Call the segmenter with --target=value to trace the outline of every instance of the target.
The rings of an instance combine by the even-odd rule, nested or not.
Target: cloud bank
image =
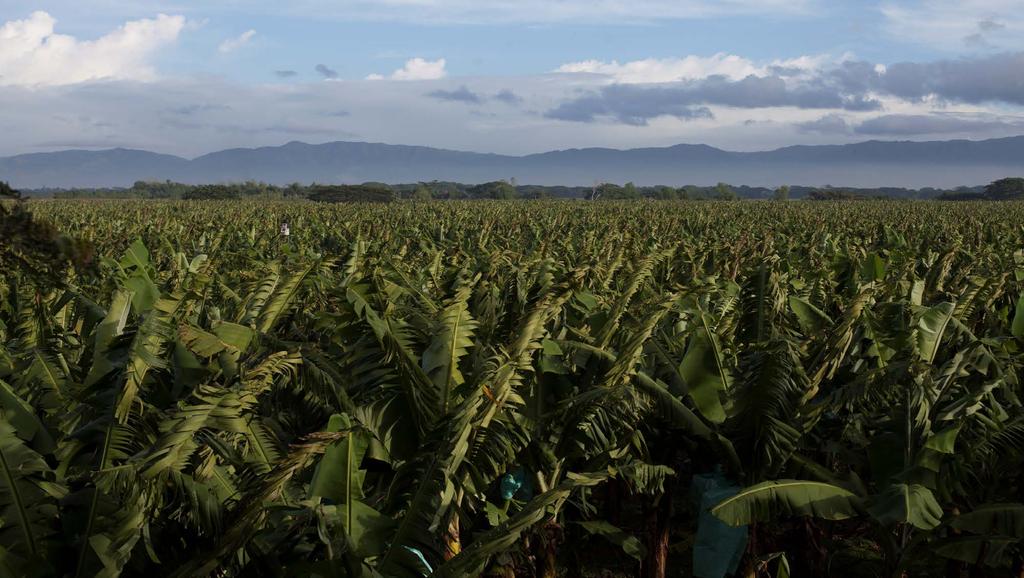
[[[432,61],[417,57],[406,61],[404,65],[387,76],[376,74],[372,74],[367,77],[367,80],[382,80],[386,79],[395,80],[435,80],[443,78],[447,76],[446,65],[446,59],[442,58]]]
[[[845,55],[812,54],[783,60],[759,60],[729,53],[629,60],[579,59],[535,74],[459,76],[446,58],[412,58],[363,80],[346,76],[351,64],[322,53],[309,62],[291,54],[285,62],[259,64],[260,82],[241,83],[214,76],[173,76],[156,69],[160,54],[192,39],[186,17],[165,15],[127,21],[88,39],[62,34],[58,22],[44,11],[0,25],[0,155],[71,146],[127,146],[190,155],[216,148],[277,144],[291,140],[359,139],[511,153],[584,146],[656,146],[698,141],[735,150],[752,150],[803,142],[847,142],[869,138],[982,138],[1024,133],[1024,52],[984,50],[966,57],[912,62],[880,63]],[[973,43],[993,48],[1015,23],[1001,14],[982,17],[977,6],[967,34],[981,34]],[[207,57],[243,51],[231,63],[259,53],[254,29],[200,46]],[[421,9],[433,0],[416,0]]]
[[[668,116],[684,119],[708,118],[711,112],[707,107],[718,106],[746,109],[789,108],[819,110],[827,109],[861,112],[881,111],[884,99],[913,103],[1024,106],[1024,52],[998,54],[971,59],[945,60],[922,63],[905,62],[884,66],[864,61],[845,60],[833,66],[823,66],[821,60],[808,60],[801,65],[778,63],[758,67],[741,59],[717,55],[710,59],[675,60],[671,66],[647,61],[610,65],[582,63],[561,67],[560,72],[599,74],[608,80],[608,84],[562,103],[546,112],[546,116],[553,119],[581,122],[610,121],[642,126],[655,117]],[[803,124],[804,131],[815,125]]]
[[[152,80],[157,76],[151,62],[158,50],[176,41],[187,23],[184,17],[160,14],[155,18],[130,21],[117,29],[95,40],[87,41],[55,32],[56,20],[47,12],[37,11],[25,19],[9,21],[0,26],[0,85],[35,86],[65,85],[100,79]]]

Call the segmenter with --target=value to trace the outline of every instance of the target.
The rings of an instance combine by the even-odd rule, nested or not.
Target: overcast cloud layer
[[[8,0],[0,3],[0,156],[67,148],[130,147],[193,156],[221,148],[281,144],[288,141],[363,140],[517,154],[572,147],[609,146],[620,148],[700,142],[735,150],[757,150],[793,144],[845,143],[870,138],[893,139],[989,138],[1024,133],[1024,43],[1018,2],[999,0],[918,0],[876,3],[872,8],[878,37],[905,47],[906,59],[867,59],[855,47],[753,57],[738,51],[665,53],[665,49],[637,58],[629,47],[601,47],[602,54],[581,58],[575,47],[564,48],[565,58],[539,67],[509,60],[509,67],[529,70],[473,72],[473,54],[423,44],[419,50],[384,51],[371,58],[345,59],[343,50],[317,50],[318,38],[288,36],[287,29],[263,24],[312,15],[341,22],[377,21],[446,38],[494,29],[496,37],[511,30],[531,35],[528,25],[569,26],[587,22],[589,34],[620,32],[621,26],[648,27],[655,36],[660,22],[702,20],[706,27],[779,18],[796,29],[813,26],[829,8],[817,2],[731,1],[536,1],[389,0],[337,3],[315,0],[246,3],[247,12],[207,11],[185,0],[175,14],[162,14],[160,2],[52,2],[52,9],[73,16],[66,21],[45,10],[26,12]],[[91,4],[96,13],[124,18],[93,33],[76,33],[90,22],[81,4]],[[530,53],[530,45],[507,46],[509,58]]]

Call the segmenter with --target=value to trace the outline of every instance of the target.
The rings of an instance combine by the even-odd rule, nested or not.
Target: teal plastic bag
[[[733,527],[726,524],[711,514],[710,509],[722,501],[737,494],[741,488],[730,481],[723,475],[719,468],[714,473],[694,475],[692,481],[692,498],[699,508],[698,523],[693,552],[693,575],[697,578],[724,578],[733,574],[737,571],[747,544],[748,536],[748,526]]]
[[[504,500],[519,499],[528,499],[532,497],[533,493],[533,486],[523,467],[521,466],[501,477],[499,484],[499,489],[501,496]]]

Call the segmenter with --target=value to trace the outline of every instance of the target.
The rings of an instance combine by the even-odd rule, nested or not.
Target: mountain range
[[[684,144],[667,147],[620,150],[605,148],[570,149],[520,156],[465,152],[426,147],[357,142],[332,142],[321,144],[291,142],[281,146],[221,150],[192,159],[132,149],[76,150],[36,153],[0,158],[0,178],[21,189],[89,187],[126,187],[138,180],[169,180],[193,184],[256,180],[275,184],[302,183],[359,183],[369,181],[396,183],[439,180],[475,183],[514,178],[520,184],[557,185],[590,185],[596,182],[634,182],[638,185],[707,185],[724,181],[734,185],[773,186],[784,184],[818,186],[943,188],[983,184],[1002,177],[1024,175],[1024,136],[976,141],[962,140],[921,142],[899,141],[870,141],[853,144],[794,146],[759,152],[732,152],[704,145]]]

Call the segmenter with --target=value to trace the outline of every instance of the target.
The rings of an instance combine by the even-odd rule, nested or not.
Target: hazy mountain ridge
[[[721,181],[754,186],[773,186],[781,184],[856,186],[952,187],[982,183],[1012,175],[1024,175],[1024,136],[978,141],[869,141],[845,145],[800,145],[759,152],[726,151],[705,145],[684,144],[667,147],[626,149],[592,148],[570,149],[518,156],[458,151],[429,147],[341,141],[318,144],[292,142],[275,147],[235,148],[210,153],[192,159],[131,149],[75,150],[29,154],[0,158],[0,178],[19,188],[129,186],[136,180],[170,180],[192,184],[257,180],[281,185],[293,182],[348,183],[375,181],[392,183],[443,180],[473,183],[514,178],[521,184],[588,185],[603,181],[623,183],[631,180],[639,185],[706,185]]]

